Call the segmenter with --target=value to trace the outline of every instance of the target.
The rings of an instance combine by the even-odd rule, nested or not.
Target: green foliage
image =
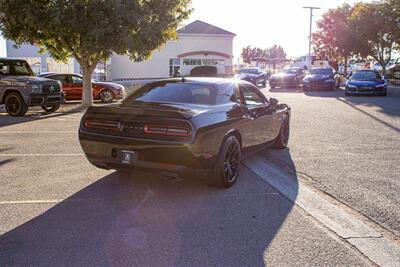
[[[363,56],[370,55],[382,65],[384,71],[387,63],[391,60],[392,52],[397,48],[397,44],[399,37],[398,25],[394,23],[386,23],[385,19],[394,21],[396,15],[393,11],[392,6],[388,5],[388,2],[374,2],[370,3],[357,3],[355,6],[350,19],[350,24],[354,31],[355,38],[359,41],[355,47],[355,51]]]
[[[313,35],[313,42],[317,54],[322,54],[325,56],[338,59],[350,56],[353,52],[355,41],[353,37],[353,29],[351,29],[349,20],[352,13],[353,9],[349,4],[344,4],[336,8],[328,10],[317,23],[317,31]]]
[[[317,23],[318,29],[313,36],[313,42],[317,53],[324,53],[328,56],[338,59],[346,58],[352,56],[365,58],[371,56],[382,65],[384,72],[386,64],[390,61],[393,50],[397,49],[400,42],[400,0],[383,0],[367,3],[358,3],[353,6],[345,4],[334,9],[331,9],[324,14],[321,20]]]
[[[99,60],[108,58],[113,54],[129,55],[133,60],[140,61],[150,57],[152,51],[158,48],[168,40],[176,37],[176,29],[183,20],[187,18],[191,11],[191,0],[44,0],[0,0],[0,28],[6,38],[13,40],[19,45],[25,43],[35,44],[49,52],[57,60],[65,60],[72,56],[81,64],[84,76],[90,75],[97,64]]]
[[[243,62],[250,64],[252,60],[261,59],[265,60],[268,62],[272,62],[277,60],[281,60],[286,58],[286,54],[284,50],[281,46],[277,45],[273,45],[272,47],[266,49],[262,49],[257,47],[252,48],[251,46],[248,46],[242,49],[241,58],[242,56]]]

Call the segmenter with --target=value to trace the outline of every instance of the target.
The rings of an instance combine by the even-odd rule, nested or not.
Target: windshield
[[[206,84],[167,82],[159,82],[146,85],[134,93],[123,102],[124,104],[128,104],[136,102],[148,102],[171,103],[202,104],[200,105],[212,105],[216,103],[217,88],[211,85]]]
[[[0,61],[0,75],[21,76],[32,76],[34,75],[29,65],[26,61],[18,60],[14,61],[9,60],[5,61]]]
[[[282,72],[284,73],[295,74],[297,73],[299,69],[297,68],[286,68],[285,70],[284,68]]]
[[[238,71],[240,72],[238,73],[245,73],[254,74],[258,74],[258,69],[242,69]]]
[[[318,68],[316,69],[312,69],[310,70],[310,74],[317,75],[331,75],[333,74],[332,69],[326,68]]]
[[[371,71],[359,71],[361,72],[356,72],[353,74],[352,75],[350,79],[352,80],[363,81],[369,81],[378,80],[382,79],[381,75],[377,72]]]

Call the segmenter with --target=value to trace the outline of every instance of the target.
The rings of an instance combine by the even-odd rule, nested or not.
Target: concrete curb
[[[380,266],[400,266],[400,244],[392,234],[380,226],[366,218],[361,214],[328,195],[309,186],[302,180],[299,173],[297,179],[277,164],[273,163],[258,155],[256,155],[244,161],[244,165],[254,172],[259,177],[267,182],[289,200],[293,202],[304,210],[323,225],[340,237],[344,241],[352,245],[371,261]]]

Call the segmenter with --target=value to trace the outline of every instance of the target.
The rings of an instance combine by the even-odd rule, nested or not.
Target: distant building
[[[128,56],[113,55],[111,59],[111,75],[113,80],[136,79],[166,78],[180,74],[185,76],[189,75],[192,69],[199,66],[216,66],[218,76],[227,76],[233,74],[233,40],[235,34],[204,22],[197,20],[178,30],[178,39],[169,41],[162,47],[158,50],[153,52],[151,59],[141,62],[134,62],[130,60]]]
[[[179,74],[184,75],[189,75],[192,69],[198,66],[216,66],[219,77],[233,74],[233,39],[235,34],[204,22],[197,20],[178,30],[178,39],[169,41],[158,50],[153,52],[151,59],[141,62],[134,62],[130,60],[128,56],[113,55],[109,61],[99,63],[94,72],[93,78],[100,80],[119,80],[159,78],[165,78],[174,76]],[[6,57],[21,58],[27,60],[35,73],[50,72],[81,73],[81,68],[78,62],[74,58],[69,59],[67,63],[58,62],[51,57],[48,53],[40,54],[39,48],[33,45],[25,44],[16,49],[14,41],[6,40]]]

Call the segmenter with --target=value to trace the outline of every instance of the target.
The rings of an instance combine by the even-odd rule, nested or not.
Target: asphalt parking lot
[[[82,113],[75,104],[65,106],[56,114],[45,114],[35,111],[22,118],[11,118],[0,113],[0,207],[0,263],[4,266],[48,266],[61,265],[112,266],[258,266],[262,265],[279,266],[332,265],[368,266],[373,264],[356,249],[324,227],[303,210],[285,198],[251,170],[244,165],[237,184],[226,191],[208,187],[205,181],[192,179],[173,179],[139,172],[128,174],[96,169],[87,162],[80,148],[77,136],[78,126]],[[400,156],[398,152],[400,140],[400,98],[394,95],[385,98],[363,97],[344,97],[343,91],[304,94],[300,89],[262,91],[292,105],[293,112],[292,129],[289,149],[264,151],[259,154],[266,161],[277,161],[309,179],[311,184],[365,215],[394,233],[399,234],[400,208]]]

